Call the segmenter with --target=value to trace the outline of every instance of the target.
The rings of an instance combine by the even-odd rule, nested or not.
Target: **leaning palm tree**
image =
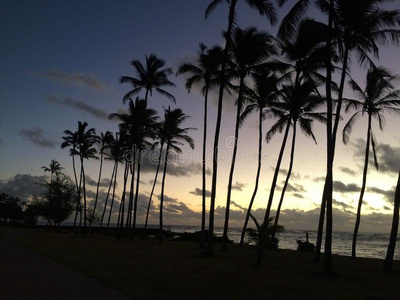
[[[169,108],[164,110],[164,119],[162,125],[162,132],[166,145],[166,150],[164,160],[164,167],[161,186],[160,205],[160,227],[159,242],[162,243],[163,241],[163,207],[164,199],[165,181],[167,173],[168,157],[171,152],[181,153],[182,151],[180,147],[184,144],[183,142],[188,143],[191,148],[194,149],[194,141],[188,134],[189,130],[194,130],[194,128],[181,128],[182,123],[190,117],[183,113],[181,109],[175,109],[171,111],[170,106]]]
[[[222,49],[218,46],[208,49],[204,44],[200,44],[200,50],[197,57],[197,65],[189,63],[185,63],[180,66],[178,70],[177,75],[186,73],[190,73],[191,75],[186,81],[186,89],[190,92],[193,85],[200,82],[204,84],[201,90],[204,97],[204,110],[203,133],[203,143],[202,166],[202,207],[201,230],[201,236],[200,247],[205,248],[205,229],[206,207],[206,148],[207,126],[208,95],[211,88],[218,86],[218,77],[222,60]],[[157,167],[156,178],[157,178],[158,169]],[[146,218],[146,224],[147,222],[147,216]]]
[[[244,30],[237,27],[233,30],[230,54],[233,71],[236,75],[239,81],[238,91],[236,119],[234,141],[230,171],[228,181],[228,187],[226,205],[224,228],[223,232],[222,251],[226,251],[228,238],[229,217],[231,198],[233,178],[236,161],[239,135],[239,129],[241,121],[240,117],[244,106],[244,98],[243,96],[246,86],[245,80],[248,76],[253,74],[258,67],[269,57],[277,53],[275,46],[272,43],[272,37],[265,32],[259,32],[254,26]]]
[[[78,133],[77,131],[73,132],[69,130],[65,130],[64,133],[65,135],[61,138],[63,139],[63,143],[61,144],[61,148],[63,149],[67,147],[70,147],[69,152],[72,159],[73,170],[76,188],[77,190],[77,199],[75,216],[73,225],[75,228],[77,219],[78,213],[80,214],[80,224],[82,219],[81,208],[81,199],[80,190],[81,177],[79,180],[79,185],[78,182],[77,175],[76,173],[75,156],[79,155],[77,148],[79,143],[78,138]]]
[[[104,152],[108,147],[112,137],[112,133],[110,131],[106,131],[105,133],[102,132],[98,138],[100,145],[99,154],[100,152],[100,162],[99,175],[97,184],[96,191],[95,201],[92,213],[92,217],[90,218],[91,222],[89,222],[89,228],[90,228],[96,212],[96,209],[98,200],[99,190],[102,172],[103,160]]]
[[[400,90],[395,90],[395,82],[398,81],[398,77],[393,75],[386,69],[382,67],[373,67],[368,71],[366,80],[365,89],[363,89],[353,80],[350,81],[350,85],[360,99],[344,99],[346,106],[346,113],[351,109],[357,110],[351,117],[343,129],[343,142],[347,144],[354,124],[359,117],[366,114],[368,117],[367,136],[365,156],[362,185],[357,210],[356,220],[353,237],[352,248],[352,257],[356,259],[356,246],[357,238],[361,217],[361,211],[366,184],[369,161],[370,146],[372,146],[375,168],[379,167],[376,154],[376,142],[372,130],[372,119],[375,118],[378,122],[380,130],[383,130],[385,123],[385,118],[382,113],[387,112],[400,114]]]
[[[217,6],[225,2],[229,5],[228,24],[225,36],[225,47],[223,51],[222,61],[220,75],[220,83],[218,101],[217,116],[214,140],[213,151],[212,185],[211,190],[209,221],[209,228],[208,247],[207,252],[209,256],[213,255],[214,220],[215,203],[216,199],[217,179],[218,157],[218,149],[220,131],[222,116],[223,98],[226,82],[226,70],[228,59],[228,52],[231,47],[232,39],[232,34],[235,23],[236,7],[238,0],[213,0],[208,6],[205,12],[205,17],[207,18]],[[275,8],[273,4],[270,0],[244,0],[251,8],[255,8],[261,16],[266,16],[270,21],[272,25],[277,20]],[[279,0],[279,4],[283,4],[286,0]]]
[[[109,215],[107,223],[107,227],[109,227],[112,214],[113,207],[115,196],[115,191],[117,182],[118,168],[119,164],[123,163],[125,158],[124,156],[127,150],[125,141],[124,140],[125,136],[125,132],[116,133],[116,138],[111,138],[109,145],[108,151],[104,152],[105,160],[110,160],[114,162],[113,172],[111,176],[110,184],[104,206],[101,220],[100,227],[102,226],[107,207],[107,203],[111,187],[113,183],[113,188],[110,207]]]
[[[155,90],[162,95],[175,102],[175,97],[167,91],[162,88],[167,87],[175,87],[175,84],[168,79],[168,75],[173,74],[171,68],[165,68],[165,61],[159,58],[153,54],[145,57],[145,66],[138,60],[133,60],[131,63],[135,70],[138,76],[137,78],[133,77],[125,76],[120,77],[120,83],[124,83],[126,82],[131,83],[133,89],[125,95],[123,99],[124,103],[140,92],[143,88],[145,91],[145,99],[147,102],[149,93],[152,95],[153,90]]]
[[[388,271],[392,270],[394,256],[397,239],[398,230],[399,222],[400,200],[400,171],[399,173],[398,180],[396,189],[395,193],[394,204],[393,216],[391,232],[390,239],[387,252],[384,263],[383,269]]]
[[[253,89],[247,89],[245,95],[245,101],[248,103],[241,116],[241,125],[249,115],[255,111],[258,111],[258,162],[254,188],[246,215],[240,241],[240,245],[243,246],[246,231],[252,208],[258,189],[262,163],[263,126],[263,122],[270,113],[269,106],[271,102],[276,101],[279,95],[278,90],[278,80],[276,76],[272,74],[267,74],[268,72],[254,75],[255,85]]]
[[[84,203],[83,207],[84,227],[83,234],[86,235],[87,211],[86,183],[84,163],[84,159],[98,159],[96,155],[97,151],[94,146],[98,142],[98,138],[94,128],[87,129],[88,124],[85,122],[81,123],[79,120],[78,125],[78,151],[80,159],[81,166],[81,170],[82,186]]]
[[[291,85],[282,88],[281,93],[281,101],[277,103],[272,104],[274,113],[281,116],[280,117],[278,122],[282,121],[292,125],[292,140],[289,167],[283,187],[274,222],[274,228],[278,228],[280,213],[284,198],[289,182],[293,168],[295,151],[297,128],[298,124],[300,129],[307,137],[311,137],[317,145],[317,143],[312,128],[314,120],[326,123],[325,113],[316,112],[316,110],[324,104],[324,100],[315,91],[315,83],[309,80],[297,86]],[[276,236],[274,232],[272,236]],[[272,135],[275,132],[271,132]]]

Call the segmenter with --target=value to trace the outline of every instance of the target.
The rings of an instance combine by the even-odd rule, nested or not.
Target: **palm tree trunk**
[[[83,234],[86,235],[87,217],[87,206],[86,191],[86,187],[85,182],[86,184],[85,177],[85,172],[83,163],[83,159],[81,159],[82,177],[83,186],[84,204],[84,225]]]
[[[75,213],[74,221],[73,226],[75,229],[76,225],[77,217],[80,205],[80,189],[78,185],[78,182],[76,173],[76,169],[74,155],[72,155],[73,170],[74,176],[77,192],[77,205]]]
[[[115,192],[117,180],[118,168],[118,162],[114,162],[116,163],[115,174],[114,182],[113,186],[112,201],[111,199],[110,210],[107,224],[107,228],[109,228],[110,224],[110,220],[112,215],[113,206],[115,197]]]
[[[356,219],[354,231],[353,235],[352,248],[352,259],[356,258],[356,245],[358,232],[360,223],[361,215],[361,210],[362,206],[363,198],[365,192],[367,176],[368,167],[369,159],[369,151],[371,135],[371,127],[372,117],[369,113],[368,117],[368,121],[367,138],[366,147],[365,158],[363,174],[362,184],[358,205]]]
[[[281,196],[277,210],[276,215],[274,222],[274,229],[272,233],[272,238],[276,237],[275,236],[276,230],[278,225],[280,213],[285,194],[289,182],[293,167],[294,159],[295,148],[296,138],[296,122],[298,121],[294,121],[293,126],[293,133],[292,144],[291,148],[290,161],[287,175],[282,191]]]
[[[127,181],[129,174],[129,164],[127,163],[125,167],[124,176],[124,184],[123,191],[120,204],[120,209],[118,225],[119,228],[117,238],[119,241],[122,237],[123,231],[125,204],[126,189]]]
[[[163,173],[161,189],[160,204],[160,215],[159,213],[160,229],[159,242],[162,243],[163,243],[163,209],[164,195],[165,181],[167,169],[168,162],[169,146],[170,146],[168,141],[165,157],[164,168]]]
[[[349,50],[346,45],[344,52],[342,71],[339,90],[336,113],[333,131],[332,140],[333,145],[332,146],[333,150],[332,157],[332,165],[334,160],[336,140],[339,122],[340,121],[341,109],[343,100],[343,96],[345,81],[347,73],[346,74],[347,69]],[[324,221],[326,204],[326,185],[327,181],[325,181],[322,200],[321,205],[319,222],[317,235],[316,248],[313,258],[314,261],[317,262],[320,260],[322,241]]]
[[[242,96],[244,85],[244,76],[241,76],[240,80],[238,98],[237,109],[235,129],[234,143],[232,157],[231,165],[228,182],[227,200],[226,204],[225,217],[223,233],[223,238],[221,250],[226,252],[227,248],[228,235],[229,219],[230,207],[231,199],[232,185],[235,166],[237,153],[238,142],[239,134],[240,116],[242,104]]]
[[[112,185],[114,178],[115,171],[116,167],[116,164],[114,164],[113,170],[110,178],[110,182],[108,190],[105,201],[102,215],[101,220],[99,227],[100,228],[101,228],[103,223],[105,214],[106,212],[109,196],[112,186]]]
[[[145,222],[144,231],[144,237],[146,237],[146,232],[148,223],[149,213],[151,205],[152,198],[157,181],[158,174],[161,163],[161,158],[163,146],[163,143],[161,143],[160,151],[158,159],[157,169],[156,170],[155,177],[150,195],[147,209]]]
[[[205,93],[204,106],[204,110],[203,133],[203,149],[202,158],[202,206],[201,229],[201,233],[200,248],[203,249],[205,248],[205,239],[206,241],[205,232],[206,210],[206,154],[207,124],[207,120],[208,98],[208,88],[206,88]]]
[[[333,176],[333,150],[334,150],[332,142],[332,120],[333,116],[332,101],[332,72],[331,53],[333,34],[332,35],[333,26],[334,0],[330,0],[329,12],[328,29],[329,27],[328,36],[327,49],[330,51],[326,61],[327,77],[326,87],[327,109],[327,177],[326,200],[326,213],[327,217],[326,226],[325,252],[324,259],[323,272],[330,275],[333,271],[332,262],[332,237],[333,223],[332,210]]]
[[[133,224],[132,224],[130,237],[132,241],[134,238],[135,230],[136,226],[137,210],[137,206],[139,193],[140,181],[141,160],[141,149],[142,145],[140,142],[138,153],[138,166],[137,170],[136,189],[134,202],[133,215]]]
[[[393,269],[392,268],[393,262],[395,249],[397,238],[399,221],[400,199],[400,171],[399,174],[397,185],[394,202],[394,207],[392,225],[391,231],[390,240],[386,256],[383,269],[388,271]]]
[[[264,219],[264,222],[268,222],[270,215],[271,208],[275,189],[278,177],[283,156],[287,140],[288,134],[290,127],[291,123],[291,119],[289,119],[286,128],[279,155],[278,160],[276,165],[273,179],[270,191],[268,202]]]
[[[224,92],[225,84],[225,74],[227,61],[227,57],[228,53],[231,43],[231,35],[234,22],[235,10],[237,0],[231,0],[230,4],[229,15],[228,30],[227,28],[226,42],[223,54],[223,60],[221,68],[221,81],[219,91],[217,118],[215,130],[214,142],[213,149],[213,162],[212,183],[210,203],[209,224],[209,232],[207,252],[208,257],[213,255],[214,222],[214,216],[216,196],[217,180],[218,156],[218,147],[220,131],[222,115],[223,96]]]
[[[263,138],[262,127],[262,118],[263,120],[262,113],[263,115],[262,109],[260,109],[259,114],[259,135],[258,156],[258,163],[254,190],[250,201],[245,220],[241,235],[240,244],[240,246],[243,246],[246,231],[251,211],[258,189],[260,173],[261,173],[262,153],[262,142]]]
[[[99,189],[101,178],[102,171],[103,159],[103,151],[101,152],[100,161],[100,165],[98,181],[96,190],[96,194],[94,206],[92,215],[91,219],[89,223],[89,228],[90,228],[94,219],[96,209],[98,200]]]
[[[132,209],[133,205],[134,185],[135,176],[136,158],[136,147],[133,147],[133,164],[131,167],[131,176],[130,189],[129,200],[127,217],[126,230],[130,229],[132,224]]]

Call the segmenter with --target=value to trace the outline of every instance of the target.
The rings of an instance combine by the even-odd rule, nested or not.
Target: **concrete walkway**
[[[0,299],[4,300],[21,299],[50,299],[54,300],[71,299],[131,299],[126,295],[84,275],[20,245],[16,243],[12,234],[0,234]]]

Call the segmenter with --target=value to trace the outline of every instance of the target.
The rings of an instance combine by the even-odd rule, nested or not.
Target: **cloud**
[[[167,174],[172,176],[179,177],[188,177],[194,175],[202,174],[202,163],[196,162],[196,158],[193,158],[192,162],[181,159],[179,155],[171,155],[170,157],[171,161],[169,162],[167,170]],[[142,155],[142,160],[141,171],[144,173],[155,173],[157,167],[159,151],[147,151]],[[206,174],[211,176],[211,170],[207,167]],[[164,164],[164,159],[162,159],[161,164]],[[164,158],[164,155],[161,156]]]
[[[344,209],[346,210],[347,209],[351,209],[352,207],[352,206],[340,201],[338,201],[334,199],[333,198],[332,203],[333,205]]]
[[[301,175],[298,173],[292,171],[290,177],[294,179],[301,179]],[[289,175],[288,174],[288,170],[286,169],[281,169],[280,168],[279,173],[285,176]],[[269,168],[274,171],[276,169],[272,166]]]
[[[349,192],[351,193],[360,191],[360,187],[356,184],[352,183],[348,184],[346,184],[340,181],[334,181],[333,184],[334,192],[345,193]]]
[[[232,185],[232,190],[236,190],[241,191],[244,189],[247,184],[241,183],[237,181],[236,182],[236,183]]]
[[[46,132],[41,128],[37,127],[33,127],[32,129],[21,129],[18,131],[18,135],[31,142],[35,145],[44,148],[54,148],[58,143]]]
[[[164,202],[173,203],[177,203],[180,201],[176,198],[173,198],[168,196],[164,194]],[[157,197],[160,201],[161,199],[161,194],[160,194],[158,195],[157,196]]]
[[[21,200],[26,201],[32,197],[32,196],[39,195],[43,193],[45,189],[41,184],[44,181],[48,179],[48,177],[44,175],[42,176],[36,176],[29,174],[18,174],[13,177],[6,180],[0,180],[0,193],[6,193],[10,195],[15,197],[19,197]]]
[[[94,107],[87,104],[82,101],[78,100],[75,100],[68,97],[65,97],[57,95],[47,95],[46,98],[47,101],[61,105],[71,107],[88,113],[95,117],[101,119],[105,120],[104,119],[108,120],[108,118],[109,114],[105,111],[99,108]]]
[[[340,167],[339,170],[346,174],[353,176],[357,176],[357,173],[349,168],[345,167]]]
[[[97,181],[92,179],[89,175],[88,175],[85,176],[87,186],[88,185],[97,187]],[[105,178],[100,181],[100,187],[109,187],[110,183],[110,179],[109,178]]]
[[[400,147],[395,147],[388,144],[378,144],[376,148],[377,150],[377,154],[379,165],[379,172],[393,173],[398,174],[400,167]],[[362,139],[358,139],[352,144],[355,149],[354,156],[359,159],[363,161],[365,154],[365,145],[366,141]],[[370,161],[371,166],[373,166],[373,158]]]
[[[60,83],[72,86],[79,87],[88,87],[95,90],[105,92],[109,92],[114,90],[101,81],[93,74],[86,74],[82,72],[66,73],[53,69],[45,72],[37,72],[33,73],[42,77],[50,79]]]
[[[305,199],[305,198],[302,194],[298,193],[293,193],[293,196],[300,199]]]
[[[326,177],[324,176],[320,176],[318,177],[314,177],[313,180],[315,182],[325,182]]]
[[[299,193],[303,193],[307,192],[303,185],[299,184],[293,184],[288,183],[286,190],[286,192]],[[284,186],[285,181],[282,181],[281,183],[282,187],[280,186],[277,187],[277,190],[280,191],[283,189],[283,184]]]
[[[382,195],[383,197],[384,195],[385,200],[390,203],[393,203],[395,195],[395,190],[396,188],[394,187],[390,190],[385,190],[375,187],[368,187],[367,190],[369,192]]]
[[[190,192],[192,194],[198,196],[202,196],[203,194],[203,190],[198,188],[195,188],[195,190]],[[211,192],[208,190],[206,190],[205,193],[206,197],[211,197]]]

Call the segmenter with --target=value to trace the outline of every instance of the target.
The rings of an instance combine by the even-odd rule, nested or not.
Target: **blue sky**
[[[122,97],[130,89],[128,84],[121,85],[118,81],[121,75],[134,75],[130,62],[134,59],[144,60],[145,55],[153,53],[166,60],[167,64],[176,71],[178,65],[193,58],[201,41],[209,46],[224,43],[221,34],[227,23],[227,5],[221,5],[206,21],[203,14],[209,0],[88,1],[12,1],[3,0],[0,4],[0,54],[3,59],[0,65],[0,96],[2,107],[0,111],[0,186],[18,174],[44,175],[40,167],[49,163],[52,158],[58,159],[71,176],[71,163],[66,150],[61,150],[59,146],[64,129],[75,129],[78,120],[86,121],[99,132],[117,129],[117,124],[104,118],[101,114],[114,112],[123,107]],[[300,136],[294,170],[300,175],[292,180],[303,194],[302,200],[290,194],[284,209],[302,211],[316,210],[322,190],[322,183],[316,180],[324,174],[325,158],[324,149],[325,129],[320,124],[314,128],[320,145],[316,146],[308,139]],[[364,136],[364,123],[360,122],[353,133],[354,143],[346,147],[339,142],[336,164],[337,178],[343,183],[360,185],[362,160],[359,154]],[[189,95],[183,87],[184,77],[171,76],[171,80],[178,86],[170,91],[177,99],[177,106],[193,117],[187,122],[187,126],[200,128],[193,135],[196,142],[196,151],[201,148],[202,122],[202,96],[194,90]],[[169,176],[166,194],[180,204],[185,204],[193,212],[199,212],[200,198],[191,193],[201,186],[201,176],[192,170],[189,176]],[[220,148],[227,151],[227,161],[220,166],[217,205],[224,207],[230,150],[225,145],[226,139],[233,135],[233,123],[234,109],[232,99],[226,99]],[[268,154],[264,164],[260,192],[255,205],[260,210],[264,207],[281,138],[278,134],[265,149]],[[241,206],[247,206],[252,189],[256,162],[238,164],[234,182],[242,183],[242,188],[235,191],[232,199]],[[377,132],[378,142],[389,147],[383,149],[380,155],[384,158],[391,151],[396,154],[400,147],[399,120],[389,116],[387,130],[381,134]],[[272,28],[267,20],[258,16],[239,0],[238,13],[238,24],[242,27],[253,25],[274,34],[277,26]],[[256,151],[255,118],[250,118],[242,131],[239,148],[245,151]],[[372,170],[368,182],[374,187],[379,187],[384,191],[389,191],[397,181],[394,171],[378,173]],[[381,50],[381,62],[395,73],[400,74],[399,48],[387,47]],[[387,214],[391,212],[382,208],[388,204],[382,193],[370,194],[365,197],[371,202],[370,210],[366,207],[365,214]],[[338,201],[349,205],[348,210],[354,212],[357,191],[336,194]],[[155,93],[148,103],[161,113],[163,106],[175,105]],[[215,97],[212,96],[210,108],[209,145],[211,145],[215,118]],[[356,66],[354,59],[351,75],[362,84],[364,80],[365,70]],[[88,169],[91,177],[96,179],[98,162],[88,162]],[[191,223],[196,222],[188,219],[171,219],[171,222]],[[289,4],[279,10],[279,19],[289,10]],[[154,174],[150,172],[144,174],[144,181],[150,181]],[[320,19],[324,19],[318,12],[312,11],[310,16]],[[394,1],[386,8],[400,8],[398,2]],[[351,168],[355,175],[341,171],[344,167]],[[105,174],[111,173],[111,166],[106,165]],[[273,124],[267,120],[264,131]],[[144,194],[150,187],[144,184],[143,189]],[[283,164],[286,169],[288,162],[286,157]],[[60,106],[59,102],[71,104]],[[98,108],[97,113],[93,113],[93,108]],[[338,209],[345,210],[339,204]]]

